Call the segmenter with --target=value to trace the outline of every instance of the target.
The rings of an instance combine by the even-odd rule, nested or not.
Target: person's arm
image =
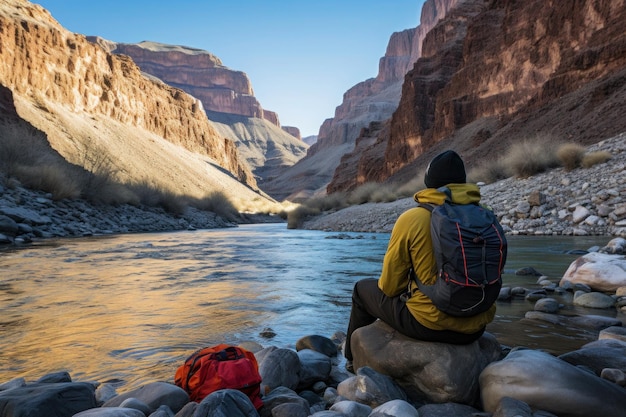
[[[391,297],[399,295],[406,291],[409,278],[408,274],[411,267],[413,266],[412,255],[417,249],[415,246],[417,236],[421,234],[420,230],[425,223],[423,218],[426,217],[428,222],[430,217],[427,213],[421,213],[422,209],[414,208],[403,213],[397,220],[392,230],[388,246],[383,262],[381,275],[378,282],[378,286],[386,295]]]

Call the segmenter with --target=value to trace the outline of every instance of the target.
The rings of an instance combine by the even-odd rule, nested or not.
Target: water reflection
[[[235,229],[58,240],[34,247],[0,253],[0,304],[3,308],[0,323],[0,382],[20,376],[33,380],[48,372],[68,370],[75,379],[107,380],[112,378],[124,380],[131,387],[155,380],[172,380],[176,368],[188,354],[200,347],[223,342],[234,343],[244,340],[255,340],[262,344],[292,347],[300,337],[310,334],[330,335],[336,331],[345,331],[349,311],[352,286],[356,280],[367,277],[378,277],[388,238],[388,234],[344,234],[358,239],[338,239],[338,234],[310,231],[287,230],[283,224],[241,226]],[[516,269],[531,266],[557,281],[575,256],[563,252],[606,243],[606,238],[511,238],[505,285],[535,286],[536,277],[520,277],[513,274]],[[596,336],[576,329],[552,328],[548,325],[518,319],[533,305],[524,301],[499,304],[497,320],[489,328],[503,344],[528,346],[557,352],[575,349]],[[258,334],[268,326],[277,333],[272,339],[265,339]]]

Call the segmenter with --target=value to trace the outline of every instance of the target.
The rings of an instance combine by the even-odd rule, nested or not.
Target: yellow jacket
[[[415,207],[401,214],[394,225],[383,263],[382,272],[378,282],[379,288],[388,296],[393,297],[401,294],[406,291],[409,284],[409,270],[413,266],[417,275],[421,278],[426,285],[432,285],[436,279],[437,269],[433,251],[430,230],[430,213],[426,208]],[[479,331],[494,319],[496,308],[495,304],[486,312],[470,317],[456,317],[445,314],[436,308],[428,297],[419,291],[416,284],[412,282],[411,287],[412,295],[407,302],[407,307],[418,322],[424,326],[434,330],[450,330],[462,333],[473,333]],[[452,202],[461,204],[476,203],[480,202],[480,193],[478,185],[467,183],[465,184],[450,184],[446,186],[451,190]],[[414,199],[419,203],[425,203],[440,205],[445,201],[446,195],[436,189],[428,188],[415,194]]]

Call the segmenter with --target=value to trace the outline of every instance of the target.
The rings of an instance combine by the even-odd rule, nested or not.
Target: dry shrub
[[[31,126],[19,125],[16,123],[0,123],[0,170],[8,177],[15,177],[21,180],[18,173],[23,172],[30,176],[33,174],[24,171],[24,167],[33,167],[39,165],[45,165],[49,166],[58,165],[60,170],[63,164],[67,164],[50,146],[44,133]]]
[[[312,216],[317,215],[323,212],[334,211],[347,207],[349,205],[346,194],[341,192],[326,195],[313,197],[305,201],[298,206],[286,212],[287,216],[288,228],[292,229],[300,227],[303,222],[308,218]]]
[[[170,191],[166,190],[161,186],[154,183],[150,183],[147,181],[138,183],[128,186],[130,190],[138,199],[140,204],[152,207],[161,207],[168,212],[174,214],[179,215],[184,213],[187,207],[187,202],[185,198]]]
[[[468,182],[476,183],[481,182],[488,184],[496,182],[500,180],[505,179],[513,175],[513,172],[510,166],[506,163],[504,159],[500,159],[495,161],[486,163],[472,169],[467,173]]]
[[[388,184],[370,183],[366,183],[361,185],[349,193],[347,199],[348,204],[353,205],[357,205],[372,202],[387,202],[396,200],[397,198],[396,194]]]
[[[187,203],[186,199],[179,195],[172,192],[162,191],[157,206],[162,208],[169,213],[176,215],[180,215],[184,214],[187,208]]]
[[[401,184],[395,186],[395,194],[398,198],[402,198],[411,197],[417,192],[425,188],[424,179],[424,172],[422,172],[416,176],[408,182]]]
[[[203,198],[192,203],[193,206],[201,210],[210,211],[227,220],[233,222],[237,221],[240,217],[240,213],[224,192],[220,191],[212,191]]]
[[[319,212],[330,211],[337,210],[348,206],[349,205],[347,201],[346,194],[341,192],[330,194],[329,195],[319,196],[313,197],[303,202],[299,208],[304,207],[302,206],[308,207]]]
[[[14,171],[15,175],[23,185],[29,188],[49,192],[54,200],[71,199],[80,198],[81,190],[80,186],[62,166],[55,164],[50,165],[41,165],[29,166],[23,165],[14,167]]]
[[[584,155],[581,162],[581,166],[585,168],[589,168],[594,165],[606,162],[611,159],[612,155],[607,151],[598,151],[592,152]]]
[[[312,216],[320,214],[321,212],[320,208],[311,207],[304,205],[302,205],[292,210],[287,213],[287,229],[295,229],[299,228],[306,219]]]
[[[570,171],[580,166],[585,152],[585,147],[579,144],[571,143],[567,143],[559,146],[556,154],[561,164],[565,169],[565,170]]]
[[[514,175],[522,178],[526,178],[558,166],[559,162],[556,153],[559,143],[550,138],[537,137],[539,138],[525,140],[512,145],[503,159],[503,163],[510,168]]]

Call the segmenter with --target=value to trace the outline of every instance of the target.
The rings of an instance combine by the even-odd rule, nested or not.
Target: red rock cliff
[[[478,161],[499,156],[509,144],[544,133],[561,139],[589,144],[626,130],[626,96],[624,92],[626,85],[626,1],[590,0],[566,2],[536,0],[532,1],[499,0],[485,1],[466,0],[429,33],[424,41],[422,55],[405,79],[400,104],[391,119],[389,131],[383,131],[369,149],[360,152],[360,162],[368,162],[368,170],[352,176],[356,182],[383,181],[418,162],[423,165],[434,152],[450,147],[460,150],[467,160]],[[336,172],[337,181],[343,174]]]

